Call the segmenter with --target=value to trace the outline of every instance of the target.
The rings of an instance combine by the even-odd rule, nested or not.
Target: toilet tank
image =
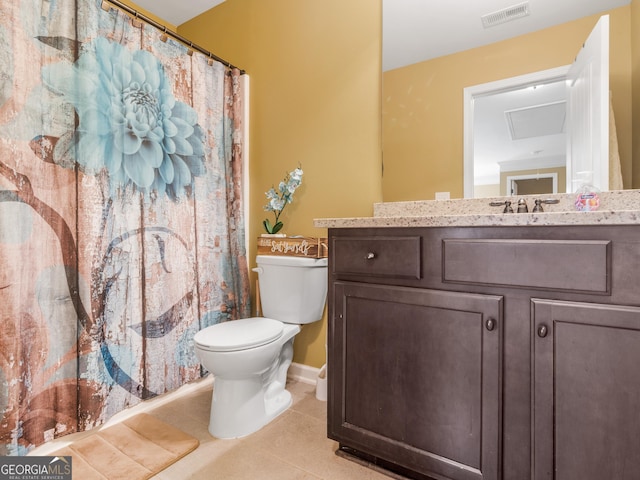
[[[322,319],[327,292],[328,278],[327,266],[328,262],[326,258],[316,258],[284,256],[257,255],[256,260],[258,267],[254,270],[258,272],[260,295],[263,316],[292,324],[306,324]]]

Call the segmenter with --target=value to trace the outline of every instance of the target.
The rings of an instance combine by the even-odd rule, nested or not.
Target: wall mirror
[[[612,80],[611,89],[614,93],[614,107],[622,106],[616,120],[622,143],[620,147],[626,183],[631,187],[631,110],[630,106],[631,76],[630,59],[620,47],[629,41],[627,28],[629,1],[604,1],[592,6],[597,12],[582,10],[547,32],[548,24],[530,35],[512,34],[503,45],[500,38],[480,49],[454,50],[442,57],[428,58],[403,66],[384,59],[393,53],[385,45],[388,28],[383,28],[383,153],[385,170],[383,179],[384,201],[431,199],[440,191],[451,191],[451,197],[496,196],[527,192],[533,183],[544,184],[553,191],[573,191],[580,182],[571,173],[568,177],[560,170],[564,155],[573,153],[574,164],[569,160],[569,168],[583,177],[588,171],[597,187],[604,190],[610,188],[605,176],[608,151],[603,154],[603,166],[599,167],[595,158],[587,159],[591,165],[575,164],[576,159],[584,160],[584,155],[594,150],[594,145],[567,147],[568,120],[577,114],[567,107],[567,99],[562,97],[563,85],[567,84],[568,63],[574,58],[599,17],[598,12],[613,10],[612,35]],[[470,135],[465,134],[463,126],[472,120],[474,112],[480,115],[491,98],[504,102],[526,92],[540,95],[532,104],[514,102],[512,106],[504,105],[498,115],[502,135],[511,136],[510,142],[520,148],[504,155],[483,153],[482,148],[497,142],[480,140],[483,128],[472,129]],[[502,78],[534,71],[536,66],[541,70],[533,75],[533,79],[519,79],[520,85],[492,85],[492,78]],[[475,174],[467,168],[476,156],[480,160],[489,156],[497,159],[483,175],[480,163]],[[536,36],[538,46],[525,44],[517,60],[518,66],[508,67],[515,56],[512,52],[526,41],[520,38]],[[562,53],[556,53],[558,38],[567,35],[566,30],[576,31],[575,22],[584,33],[568,37]],[[400,80],[405,69],[422,76],[404,85]],[[601,114],[608,118],[609,97],[597,106]],[[523,128],[524,118],[534,119],[537,127]],[[540,147],[533,141],[534,137],[545,137],[548,142]],[[550,128],[541,134],[526,133],[538,127]],[[447,82],[444,76],[438,77],[441,66],[447,68]],[[388,8],[383,8],[383,27],[389,15]],[[474,141],[480,152],[469,156]],[[483,122],[484,130],[497,128],[489,122]],[[449,161],[448,172],[442,168],[443,158]],[[443,106],[439,97],[448,99],[448,106]],[[420,128],[432,130],[420,137]],[[575,78],[568,83],[579,84],[583,80]],[[473,101],[473,109],[466,111],[468,102]],[[505,53],[498,48],[511,49],[512,53]],[[493,60],[497,57],[503,58],[503,64]],[[394,0],[383,0],[383,6]],[[474,176],[479,178],[474,189]],[[537,160],[535,167],[527,164]],[[583,7],[570,2],[577,9]],[[480,83],[487,78],[488,84]]]

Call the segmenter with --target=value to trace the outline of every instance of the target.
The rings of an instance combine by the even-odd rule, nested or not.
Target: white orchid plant
[[[275,220],[272,225],[268,218],[263,221],[263,226],[268,234],[274,234],[278,232],[282,229],[283,225],[279,218],[287,204],[292,203],[295,190],[300,186],[302,182],[303,170],[299,167],[288,173],[278,186],[278,191],[273,186],[269,191],[265,192],[268,202],[264,207],[264,211],[274,212]]]

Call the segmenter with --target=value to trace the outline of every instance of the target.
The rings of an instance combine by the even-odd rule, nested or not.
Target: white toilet
[[[256,259],[261,302],[264,317],[256,317],[224,322],[203,329],[194,336],[195,352],[201,363],[214,377],[214,384],[209,427],[209,433],[218,438],[236,438],[248,435],[258,430],[287,409],[292,404],[291,395],[285,388],[287,372],[292,360],[294,336],[300,331],[300,325],[321,320],[327,295],[327,260],[303,257],[258,255]]]

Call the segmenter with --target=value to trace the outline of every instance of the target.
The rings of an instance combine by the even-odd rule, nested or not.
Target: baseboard
[[[291,379],[300,382],[312,385],[316,385],[318,376],[320,369],[306,365],[293,362],[289,368],[287,376]]]

